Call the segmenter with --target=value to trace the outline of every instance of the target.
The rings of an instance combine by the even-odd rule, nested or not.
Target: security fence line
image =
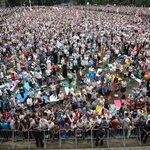
[[[77,129],[73,131],[70,131],[66,132],[66,130],[62,129],[60,129],[58,133],[56,133],[52,130],[39,130],[41,133],[44,144],[44,149],[49,148],[47,145],[48,142],[52,142],[52,140],[57,139],[58,139],[60,149],[64,148],[63,145],[63,141],[66,140],[72,140],[74,144],[74,147],[72,148],[79,148],[78,146],[79,140],[89,140],[91,148],[93,148],[96,140],[99,129],[93,129],[86,132],[85,130],[81,129]],[[35,138],[33,135],[33,130],[28,131],[24,132],[19,130],[16,131],[12,130],[0,130],[0,145],[4,144],[3,143],[3,141],[11,141],[12,145],[12,149],[15,149],[16,143],[16,141],[27,141],[28,147],[29,150],[31,147],[32,142],[34,141],[35,144]],[[110,141],[112,138],[116,138],[121,139],[122,144],[125,148],[126,144],[127,134],[127,129],[118,128],[114,137],[111,136],[111,131],[107,129],[105,131],[105,136],[104,141],[109,149],[110,146]],[[132,132],[131,136],[129,137],[136,138],[139,145],[140,147],[141,145],[141,129],[139,128],[135,128]]]

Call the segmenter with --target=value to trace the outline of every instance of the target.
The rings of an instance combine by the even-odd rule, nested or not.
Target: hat
[[[130,119],[128,118],[125,119],[126,122],[130,122]]]

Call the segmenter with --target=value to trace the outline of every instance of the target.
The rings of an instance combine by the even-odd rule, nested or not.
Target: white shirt
[[[150,113],[148,116],[148,120],[150,120]]]
[[[32,98],[28,98],[27,100],[27,104],[28,106],[32,106],[33,105]]]
[[[14,126],[15,122],[12,118],[9,125],[11,130],[15,129],[14,128]]]
[[[10,88],[9,83],[5,83],[5,89],[10,90]]]
[[[50,76],[51,72],[51,70],[46,70],[46,75],[49,76]]]
[[[1,97],[3,93],[2,92],[0,88],[0,95]]]
[[[64,98],[64,93],[59,93],[58,96],[59,100],[63,100]]]
[[[45,119],[41,118],[39,122],[39,127],[43,129],[47,128],[48,126],[48,121]]]
[[[50,86],[51,90],[52,91],[56,91],[56,85],[51,84],[53,85]]]
[[[84,124],[85,128],[91,128],[92,127],[92,123],[91,122],[87,122],[85,123]]]
[[[0,72],[0,78],[3,79],[4,77],[4,73],[2,72]]]
[[[98,117],[97,116],[97,120],[98,124],[101,124],[102,119]]]
[[[28,74],[25,70],[23,73],[22,71],[22,76],[23,78],[27,78],[28,76]]]
[[[48,129],[52,129],[54,126],[54,122],[50,121],[52,122],[48,123]]]
[[[42,77],[42,72],[35,72],[35,76],[37,79],[41,79]]]
[[[42,92],[40,90],[37,95],[37,99],[38,98],[41,96]]]
[[[49,110],[47,108],[44,112],[48,114],[46,115],[49,115],[53,113]]]
[[[77,123],[77,127],[82,128],[84,125],[83,121],[80,122],[78,119]]]
[[[91,86],[87,86],[86,91],[87,89],[87,93],[91,94],[92,92],[93,87]]]
[[[71,129],[73,129],[77,128],[77,125],[75,123],[74,125],[72,121],[71,125]]]

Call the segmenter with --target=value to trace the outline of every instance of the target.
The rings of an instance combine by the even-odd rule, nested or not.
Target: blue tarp
[[[17,98],[20,102],[24,102],[28,95],[28,94],[27,90],[24,94],[24,98],[22,98],[22,97],[19,92],[19,94],[17,94]]]
[[[61,3],[61,6],[68,6],[68,4],[66,3]]]

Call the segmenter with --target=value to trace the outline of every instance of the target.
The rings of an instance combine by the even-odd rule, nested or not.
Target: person
[[[123,79],[121,82],[121,86],[120,90],[122,94],[126,92],[127,81]]]
[[[93,10],[86,12],[86,18],[82,6],[70,7],[56,12],[54,9],[44,8],[44,12],[40,7],[36,7],[31,13],[26,7],[23,8],[32,20],[26,27],[24,21],[20,22],[18,27],[18,20],[24,16],[24,11],[15,12],[18,17],[14,17],[14,12],[7,20],[7,26],[4,25],[0,36],[0,72],[0,99],[3,106],[0,106],[3,112],[0,116],[0,122],[2,117],[7,122],[8,115],[11,111],[11,117],[15,116],[22,119],[22,117],[27,118],[26,128],[22,130],[28,130],[32,132],[33,127],[36,122],[40,121],[40,128],[51,128],[43,119],[54,121],[54,129],[56,137],[59,137],[59,129],[63,129],[67,121],[72,131],[71,135],[75,133],[77,128],[85,128],[89,135],[92,129],[98,128],[95,124],[95,113],[98,120],[98,125],[105,129],[105,135],[109,128],[113,132],[112,126],[114,126],[116,135],[124,128],[128,133],[129,138],[132,129],[133,111],[136,110],[137,120],[136,124],[141,126],[146,122],[148,113],[150,112],[150,91],[149,81],[145,84],[149,77],[150,60],[149,59],[150,53],[149,49],[150,45],[149,26],[150,24],[149,19],[142,17],[143,22],[139,20],[140,16],[132,18],[131,15],[122,15],[114,13],[106,13]],[[133,101],[132,107],[129,108],[128,101],[121,101],[121,107],[118,112],[108,104],[114,102],[108,100],[109,96],[113,98],[121,94],[125,95],[129,92],[130,80],[134,89],[139,84],[133,84],[135,79],[138,81],[140,86],[132,91]],[[51,104],[47,97],[57,94],[58,98],[62,100],[63,105],[59,105]],[[33,94],[23,86],[27,81],[33,90]],[[95,110],[97,105],[101,105],[102,109],[100,117]],[[7,85],[11,92],[11,99],[6,101],[7,97]],[[52,108],[50,112],[45,108],[50,104]],[[19,94],[19,89],[23,89],[22,94],[23,100]],[[110,123],[112,116],[117,117]],[[104,22],[104,24],[99,23],[95,26],[95,22]],[[16,77],[10,75],[12,72],[16,74]],[[133,11],[133,8],[128,8],[129,12]],[[93,138],[97,137],[97,133],[93,134]],[[5,8],[3,12],[0,11],[0,15],[5,13]],[[124,116],[127,110],[129,116]],[[76,121],[82,117],[82,122]],[[126,82],[121,82],[121,78],[123,78]],[[108,8],[101,7],[102,11]],[[64,113],[62,119],[60,113]],[[3,82],[9,84],[4,86]],[[136,32],[132,28],[134,25]],[[136,12],[139,9],[134,8]],[[18,9],[22,10],[22,6]],[[78,71],[80,67],[80,75]],[[62,91],[62,95],[58,94]],[[45,109],[48,113],[44,113]],[[123,8],[119,7],[120,11]],[[55,18],[50,18],[51,15]],[[63,64],[68,65],[63,67]],[[141,108],[144,108],[143,113]],[[65,15],[69,13],[72,15]],[[93,9],[93,5],[90,9]],[[112,8],[116,10],[116,7]],[[123,24],[129,24],[126,26]],[[44,69],[42,74],[42,68]],[[141,70],[139,75],[137,74]],[[82,87],[78,83],[83,85]],[[95,89],[96,93],[93,92]]]
[[[39,86],[42,86],[42,82],[43,78],[42,73],[40,70],[36,70],[38,71],[35,71],[35,78],[37,79]]]
[[[63,76],[63,77],[67,77],[67,64],[65,62],[62,67],[63,72],[62,70],[63,74],[62,72]]]
[[[18,90],[20,90],[20,94],[23,99],[25,98],[24,95],[25,91],[23,87],[22,87]]]
[[[51,70],[53,75],[56,76],[57,66],[53,63],[52,62]]]
[[[98,132],[96,140],[95,145],[98,146],[98,142],[100,141],[102,147],[103,144],[103,142],[105,135],[105,130],[102,128],[100,128]]]
[[[143,130],[141,136],[141,141],[143,141],[143,143],[146,143],[147,139],[150,134],[150,121],[149,119],[146,125],[144,125]]]
[[[73,79],[73,73],[72,75],[71,71],[68,71],[67,76],[69,81],[69,85],[72,81]]]
[[[32,133],[36,141],[36,146],[39,147],[39,146],[44,147],[43,139],[41,138],[43,138],[42,133],[39,128],[37,123],[36,125],[35,123],[35,125],[33,125]],[[40,141],[40,146],[39,144]]]

